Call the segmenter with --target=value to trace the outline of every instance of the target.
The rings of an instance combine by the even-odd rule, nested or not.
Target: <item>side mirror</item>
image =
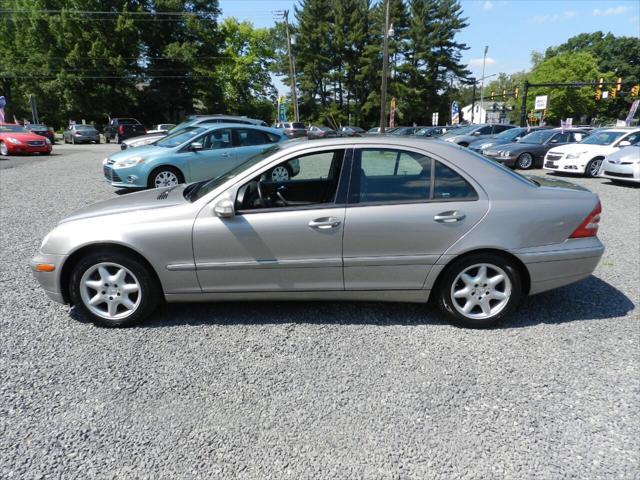
[[[631,142],[626,140],[622,141],[621,141],[618,146],[621,147],[626,147],[631,146]]]
[[[234,202],[229,199],[222,199],[215,204],[214,211],[215,215],[221,218],[230,218],[235,216],[235,211]]]
[[[550,143],[558,143],[558,139],[552,139],[551,138]]]
[[[522,137],[518,137],[513,141],[518,142],[519,142]]]
[[[472,135],[477,136],[481,135],[480,134],[480,132],[478,131],[475,132],[474,131]]]
[[[193,151],[198,151],[203,150],[203,144],[199,142],[195,142],[190,145],[190,150]]]

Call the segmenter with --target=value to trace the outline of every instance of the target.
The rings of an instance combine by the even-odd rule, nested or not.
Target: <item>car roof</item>
[[[207,132],[213,130],[220,128],[234,128],[238,129],[245,128],[250,128],[270,133],[273,133],[282,136],[283,134],[281,130],[275,128],[252,124],[226,123],[222,122],[206,126],[202,125],[194,125],[192,127],[205,128]]]

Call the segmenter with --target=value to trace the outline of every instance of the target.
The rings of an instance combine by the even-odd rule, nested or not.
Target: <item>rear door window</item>
[[[447,200],[451,199],[464,200],[475,200],[479,197],[473,188],[463,177],[453,170],[440,162],[435,161],[435,178],[433,200]]]
[[[269,143],[272,143],[271,139],[264,133],[260,131],[252,129],[237,129],[235,130],[237,141],[237,147],[243,147],[261,145]]]

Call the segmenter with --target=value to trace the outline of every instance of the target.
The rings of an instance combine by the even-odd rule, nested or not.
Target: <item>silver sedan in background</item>
[[[87,319],[106,326],[122,326],[146,319],[162,302],[252,300],[358,300],[433,303],[456,325],[478,328],[491,327],[511,315],[523,297],[579,281],[592,273],[605,249],[596,235],[601,211],[598,196],[583,188],[558,179],[530,180],[481,156],[451,144],[408,137],[365,137],[287,142],[270,147],[223,175],[207,181],[131,194],[87,206],[61,221],[45,238],[30,266],[49,297],[59,302],[71,304]],[[271,171],[296,163],[300,171],[294,178],[274,179]]]
[[[607,156],[601,165],[598,176],[603,178],[607,178],[611,180],[615,183],[631,183],[640,184],[640,144],[635,144],[619,150]]]

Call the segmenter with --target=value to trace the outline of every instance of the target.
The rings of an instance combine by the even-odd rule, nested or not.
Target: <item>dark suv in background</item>
[[[290,138],[296,138],[303,137],[307,136],[307,130],[302,122],[283,122],[277,124],[275,128],[282,129],[285,135]]]
[[[103,133],[106,143],[108,143],[112,140],[119,144],[124,140],[146,134],[146,129],[138,120],[131,118],[112,118],[104,129]]]

